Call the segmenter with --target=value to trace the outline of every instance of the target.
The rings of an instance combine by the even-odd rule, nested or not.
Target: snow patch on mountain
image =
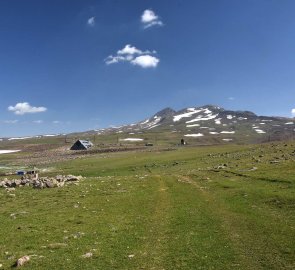
[[[59,135],[57,134],[45,134],[47,135],[43,135],[43,137],[54,137]]]
[[[266,133],[266,132],[260,129],[254,129],[258,134],[262,134]]]
[[[224,134],[234,134],[236,132],[234,131],[222,131],[219,133]]]
[[[120,141],[128,141],[132,142],[143,141],[143,139],[139,138],[127,138],[123,139],[120,139]]]
[[[143,128],[150,129],[160,125],[161,124],[157,124],[163,119],[161,117],[156,115],[156,117],[155,115],[152,119],[148,119],[138,124]]]
[[[35,137],[15,137],[7,139],[10,141],[15,140],[22,140],[34,138]]]
[[[186,137],[200,137],[205,136],[201,133],[196,133],[198,134],[189,134],[183,135]]]
[[[197,110],[194,108],[188,108],[186,113],[180,114],[173,117],[173,121],[175,122],[181,120],[183,118],[191,117],[193,115],[202,111],[203,110]]]
[[[157,124],[152,126],[146,129],[148,129],[149,130],[154,128],[158,126],[160,126],[160,124]]]
[[[215,118],[219,115],[217,114],[215,115],[209,114],[206,116],[204,116],[200,115],[196,118],[189,121],[186,121],[186,123],[191,123],[199,121],[207,121]]]
[[[186,125],[187,129],[189,127],[196,127],[201,125],[199,124],[192,124],[190,125]]]
[[[215,124],[220,125],[221,125],[221,122],[222,118],[217,118],[219,119],[215,119]]]

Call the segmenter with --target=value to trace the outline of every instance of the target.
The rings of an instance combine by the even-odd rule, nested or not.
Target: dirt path
[[[165,254],[167,253],[166,246],[169,240],[166,233],[169,223],[169,214],[170,202],[169,195],[167,191],[168,188],[165,182],[161,176],[155,176],[155,181],[157,181],[157,186],[156,190],[157,194],[157,198],[154,204],[154,210],[153,214],[150,218],[148,235],[145,243],[142,249],[142,253],[146,258],[143,265],[142,264],[141,269],[154,269],[159,270],[164,269],[165,263]]]
[[[189,184],[193,186],[199,190],[199,195],[203,197],[208,203],[208,207],[212,213],[212,215],[216,217],[222,221],[222,225],[221,229],[228,238],[232,244],[233,248],[236,252],[238,257],[239,264],[235,265],[235,269],[266,269],[260,264],[261,258],[260,254],[255,251],[248,241],[244,241],[244,237],[247,232],[243,231],[240,223],[241,221],[237,215],[227,209],[225,205],[215,198],[214,194],[210,192],[210,190],[204,188],[196,181],[192,179],[188,176],[178,176],[178,182]],[[251,243],[255,243],[256,249],[262,244],[256,239],[251,239]],[[253,235],[251,232],[250,234],[252,237]],[[265,248],[265,246],[262,247]]]

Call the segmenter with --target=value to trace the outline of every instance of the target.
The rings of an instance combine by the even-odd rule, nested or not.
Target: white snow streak
[[[210,120],[216,118],[218,114],[214,115],[210,114],[209,113],[207,117],[205,116],[201,116],[201,115],[194,119],[186,122],[186,123],[190,123],[200,121],[205,121]]]
[[[189,125],[186,125],[186,127],[192,127],[201,126],[198,124],[193,124]]]
[[[120,139],[120,141],[127,141],[134,142],[139,141],[143,141],[143,139],[139,138],[126,138],[124,139]]]
[[[205,136],[201,133],[196,133],[198,134],[187,134],[183,136],[190,137],[200,137]]]
[[[178,115],[174,116],[173,119],[174,122],[178,121],[183,118],[190,117],[195,114],[200,112],[203,110],[197,110],[193,108],[188,108],[187,111],[189,112]]]
[[[0,154],[12,153],[22,151],[20,150],[0,150]]]
[[[255,129],[256,132],[260,134],[266,133],[266,132],[260,129]]]
[[[236,132],[234,131],[222,131],[219,133],[226,134],[234,134]]]

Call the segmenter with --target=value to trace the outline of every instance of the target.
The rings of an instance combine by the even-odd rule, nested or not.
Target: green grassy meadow
[[[18,257],[28,255],[32,258],[22,269],[210,269],[295,269],[295,143],[291,141],[286,143],[240,146],[177,147],[169,150],[153,147],[146,150],[112,153],[103,153],[45,165],[53,168],[48,175],[67,174],[81,175],[85,177],[77,185],[73,184],[60,188],[37,190],[30,187],[22,187],[10,192],[0,188],[0,261],[1,269],[10,269]],[[18,154],[1,155],[0,163],[10,164]],[[87,253],[93,253],[89,259],[82,256]]]

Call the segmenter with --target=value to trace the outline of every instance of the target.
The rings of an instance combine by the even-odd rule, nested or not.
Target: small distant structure
[[[146,143],[145,146],[149,146],[149,147],[153,146],[153,143]]]
[[[186,143],[184,139],[182,138],[180,143],[182,144],[180,145],[186,145]]]
[[[77,140],[72,146],[70,149],[71,150],[86,150],[93,146],[93,143],[87,140]]]

